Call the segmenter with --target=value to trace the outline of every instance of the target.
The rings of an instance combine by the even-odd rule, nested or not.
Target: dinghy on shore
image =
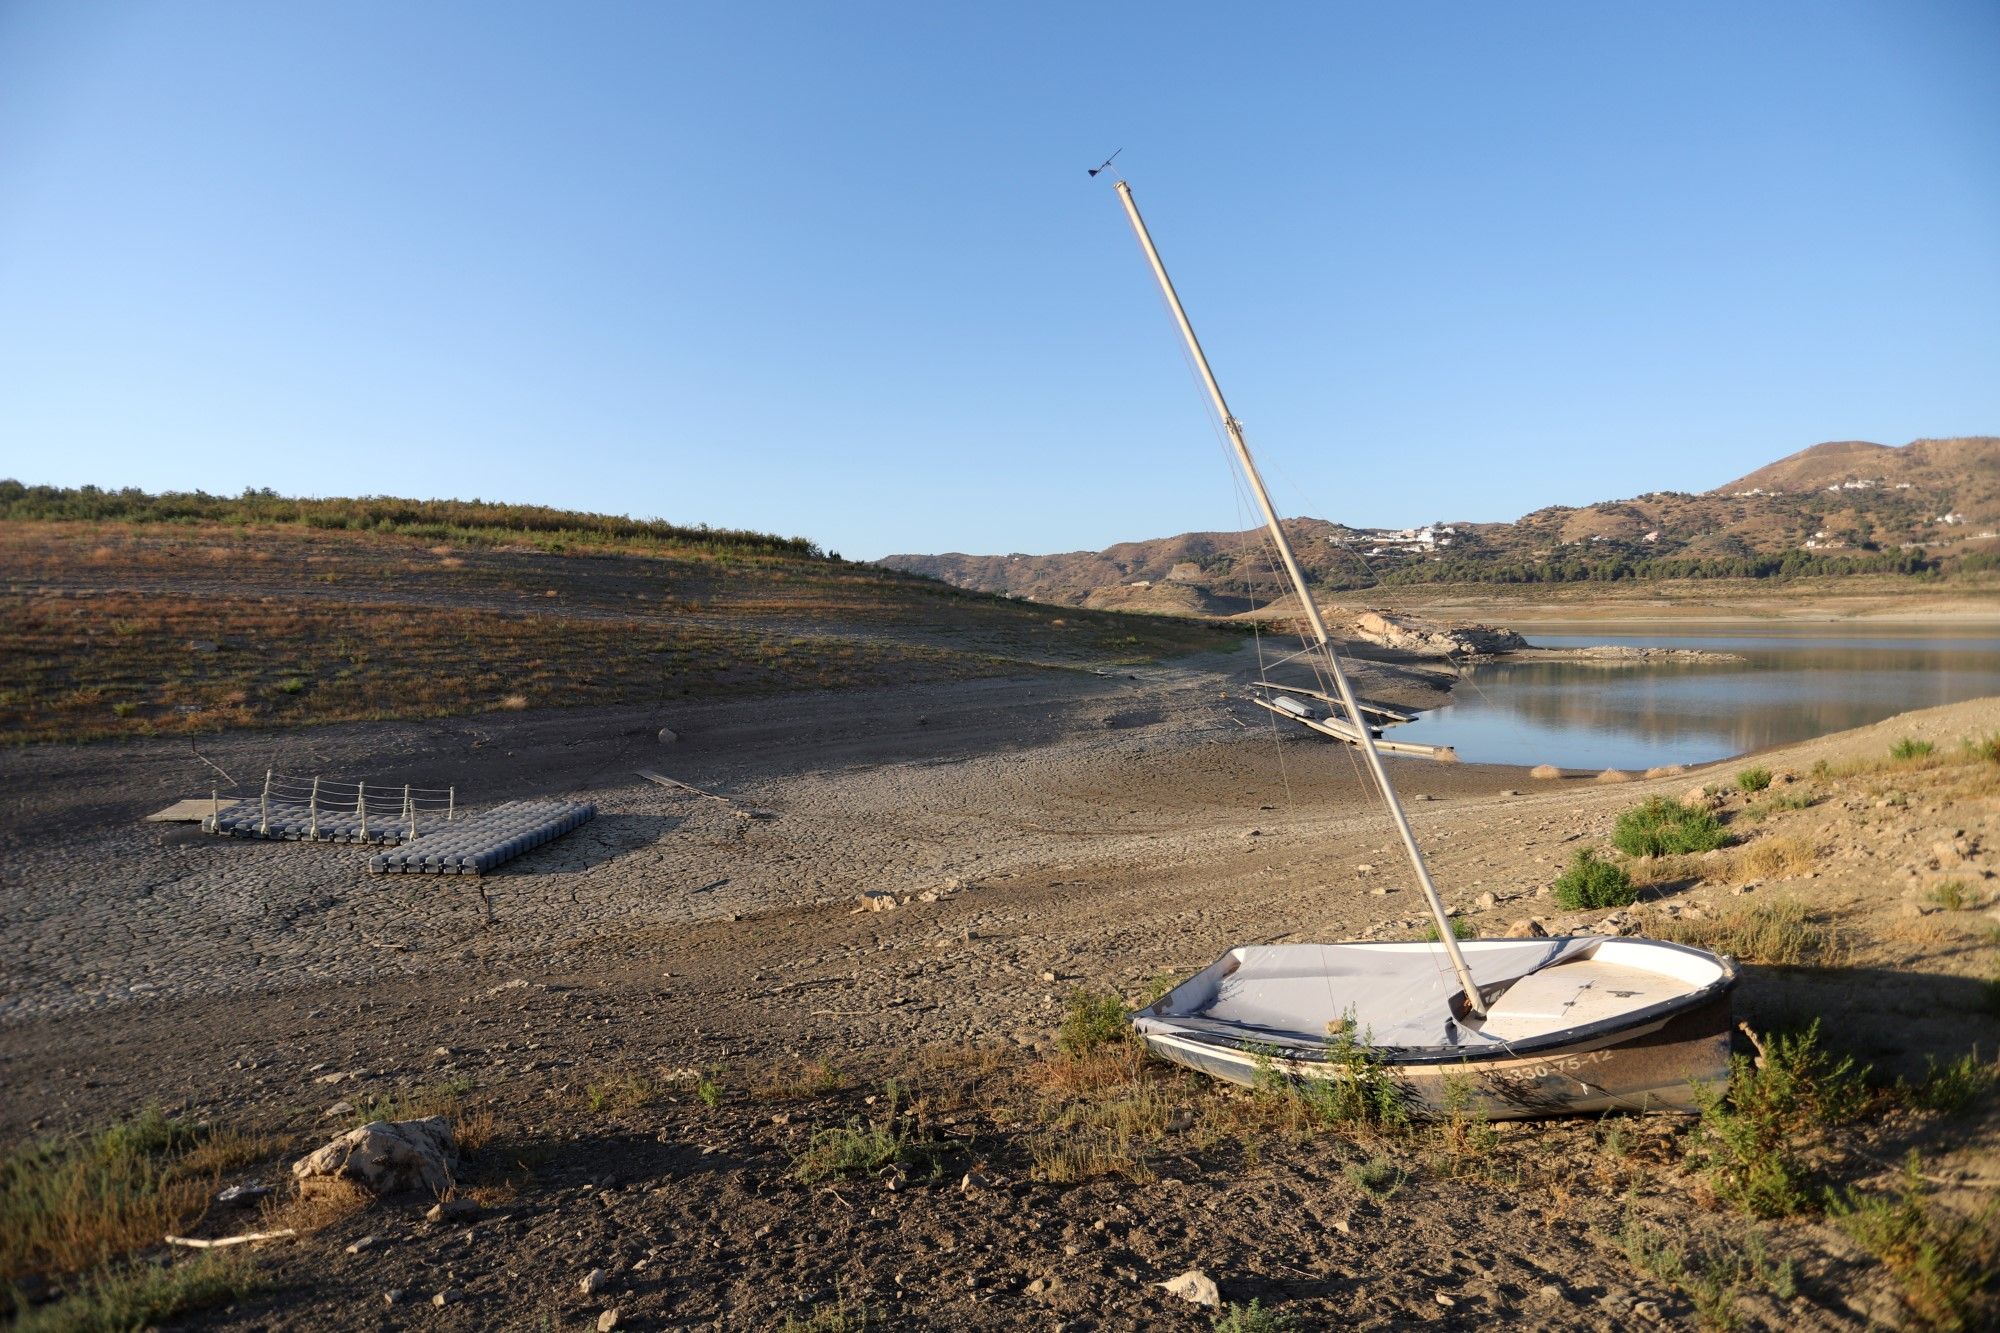
[[[1355,1053],[1396,1080],[1407,1109],[1415,1114],[1477,1113],[1497,1119],[1615,1110],[1693,1112],[1697,1087],[1726,1082],[1731,1031],[1730,996],[1738,971],[1728,960],[1674,943],[1589,936],[1551,939],[1466,941],[1460,946],[1484,1003],[1484,1015],[1474,1014],[1434,943],[1297,944],[1238,948],[1137,1014],[1132,1022],[1149,1049],[1163,1058],[1244,1086],[1274,1072],[1295,1079],[1348,1077]]]
[[[1239,947],[1132,1017],[1147,1048],[1164,1058],[1235,1083],[1252,1084],[1261,1079],[1384,1079],[1411,1114],[1477,1113],[1502,1119],[1610,1111],[1697,1111],[1701,1087],[1721,1087],[1728,1078],[1735,965],[1723,957],[1672,943],[1600,936],[1459,942],[1381,756],[1395,745],[1378,739],[1387,711],[1360,703],[1331,645],[1330,635],[1250,453],[1124,179],[1114,186],[1217,417],[1259,507],[1270,542],[1300,604],[1307,633],[1299,655],[1315,672],[1320,688],[1261,684],[1253,702],[1273,713],[1347,742],[1362,753],[1438,932],[1437,942],[1296,944]],[[1321,717],[1305,698],[1339,707]]]

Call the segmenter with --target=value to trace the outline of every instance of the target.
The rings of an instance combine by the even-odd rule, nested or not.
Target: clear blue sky
[[[1711,486],[1815,441],[2000,431],[2000,3],[1159,4],[154,3],[0,0],[0,474],[38,482],[500,498],[807,534],[855,558],[895,551],[1053,551],[1243,522],[1215,441],[1113,195],[1084,172],[1115,147],[1285,509],[1366,524],[1510,518],[1539,505]]]

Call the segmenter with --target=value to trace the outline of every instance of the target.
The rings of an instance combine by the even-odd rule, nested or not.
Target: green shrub
[[[910,1137],[900,1111],[901,1087],[893,1080],[886,1085],[887,1110],[883,1120],[872,1124],[851,1118],[844,1127],[818,1129],[794,1164],[794,1178],[808,1184],[839,1175],[873,1172],[892,1165],[901,1165],[917,1174],[934,1175],[939,1167],[933,1144]]]
[[[1117,994],[1078,987],[1071,992],[1057,1037],[1058,1048],[1066,1055],[1080,1056],[1100,1047],[1131,1039],[1131,1031],[1123,1002]]]
[[[1637,891],[1626,872],[1619,866],[1599,859],[1592,848],[1579,848],[1568,866],[1555,882],[1553,892],[1558,904],[1569,911],[1628,906],[1637,899]]]
[[[1772,771],[1766,767],[1758,766],[1739,771],[1735,779],[1740,790],[1746,793],[1755,793],[1769,787],[1773,779]]]
[[[1848,1056],[1835,1059],[1818,1046],[1818,1021],[1801,1033],[1772,1036],[1760,1061],[1734,1056],[1726,1093],[1697,1086],[1700,1115],[1691,1159],[1703,1172],[1718,1197],[1758,1217],[1776,1218],[1802,1211],[1810,1199],[1808,1187],[1823,1156],[1829,1131],[1859,1114],[1867,1101],[1864,1074]]]
[[[1477,936],[1477,927],[1470,922],[1456,918],[1449,918],[1454,939],[1467,940]],[[1442,938],[1435,922],[1430,922],[1425,925],[1418,938],[1425,942],[1437,942]]]
[[[1932,742],[1912,737],[1904,737],[1895,743],[1891,750],[1891,757],[1901,762],[1931,756],[1934,752],[1935,746]]]
[[[2000,731],[1981,738],[1971,739],[1966,742],[1966,748],[1974,758],[2000,764]]]
[[[1928,902],[1939,909],[1949,911],[1967,911],[1978,905],[1979,896],[1964,879],[1952,878],[1941,881],[1932,887],[1927,896]]]
[[[1956,1115],[1982,1099],[2000,1076],[2000,1068],[1982,1059],[1975,1050],[1945,1065],[1938,1065],[1935,1056],[1927,1056],[1925,1079],[1913,1087],[1903,1086],[1901,1090],[1918,1107],[1948,1115]]]
[[[1407,1172],[1393,1160],[1383,1157],[1374,1157],[1362,1163],[1350,1165],[1343,1169],[1347,1179],[1370,1196],[1386,1199],[1396,1193],[1407,1179]]]
[[[1632,856],[1657,856],[1707,851],[1721,847],[1729,841],[1729,836],[1709,809],[1684,805],[1663,796],[1656,796],[1620,815],[1614,825],[1612,841],[1618,849]]]
[[[1258,1053],[1254,1087],[1260,1095],[1295,1098],[1314,1119],[1329,1125],[1362,1125],[1384,1130],[1401,1130],[1409,1125],[1408,1089],[1371,1043],[1369,1033],[1356,1034],[1351,1013],[1328,1038],[1322,1074],[1295,1077],[1280,1069],[1269,1051]]]
[[[1212,1319],[1214,1333],[1285,1333],[1296,1326],[1289,1317],[1277,1312],[1263,1309],[1259,1299],[1254,1299],[1247,1305],[1231,1301],[1224,1312]]]

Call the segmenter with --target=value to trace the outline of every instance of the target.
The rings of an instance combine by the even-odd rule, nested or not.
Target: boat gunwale
[[[1615,1016],[1514,1041],[1476,1047],[1452,1046],[1393,1047],[1363,1043],[1361,1048],[1379,1054],[1385,1062],[1400,1065],[1488,1062],[1528,1057],[1602,1038],[1637,1035],[1630,1030],[1654,1025],[1728,995],[1741,980],[1741,969],[1733,958],[1670,941],[1637,939],[1621,936],[1558,936],[1552,942],[1577,940],[1622,941],[1696,956],[1714,963],[1721,974],[1700,989]],[[1253,1054],[1268,1053],[1293,1063],[1318,1064],[1333,1062],[1325,1042],[1278,1045],[1251,1037],[1238,1039],[1219,1034],[1176,1027],[1172,1018],[1156,1012],[1174,992],[1170,991],[1128,1018],[1142,1038],[1155,1034],[1199,1045]],[[1407,942],[1352,941],[1353,945],[1365,947]],[[1140,1020],[1159,1026],[1157,1033],[1149,1033]]]

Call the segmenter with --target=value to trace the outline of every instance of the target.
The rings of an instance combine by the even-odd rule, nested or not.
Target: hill
[[[0,482],[0,741],[74,739],[381,718],[415,718],[582,704],[624,706],[651,717],[677,699],[886,684],[1137,661],[1217,646],[1230,640],[1194,622],[1051,609],[952,588],[928,579],[837,558],[803,539],[475,502],[423,502],[386,498],[299,501],[259,492],[236,498],[27,487]]]
[[[1354,528],[1309,517],[1286,522],[1309,579],[1332,590],[1431,583],[1573,581],[1901,573],[1992,565],[2000,546],[2000,437],[1967,437],[1890,446],[1850,440],[1816,445],[1705,493],[1661,492],[1580,507],[1550,506],[1508,523],[1438,522],[1415,529]],[[890,568],[937,577],[960,587],[1073,606],[1229,614],[1284,595],[1258,531],[1231,533],[1203,532],[1054,555],[893,555],[879,562]]]

